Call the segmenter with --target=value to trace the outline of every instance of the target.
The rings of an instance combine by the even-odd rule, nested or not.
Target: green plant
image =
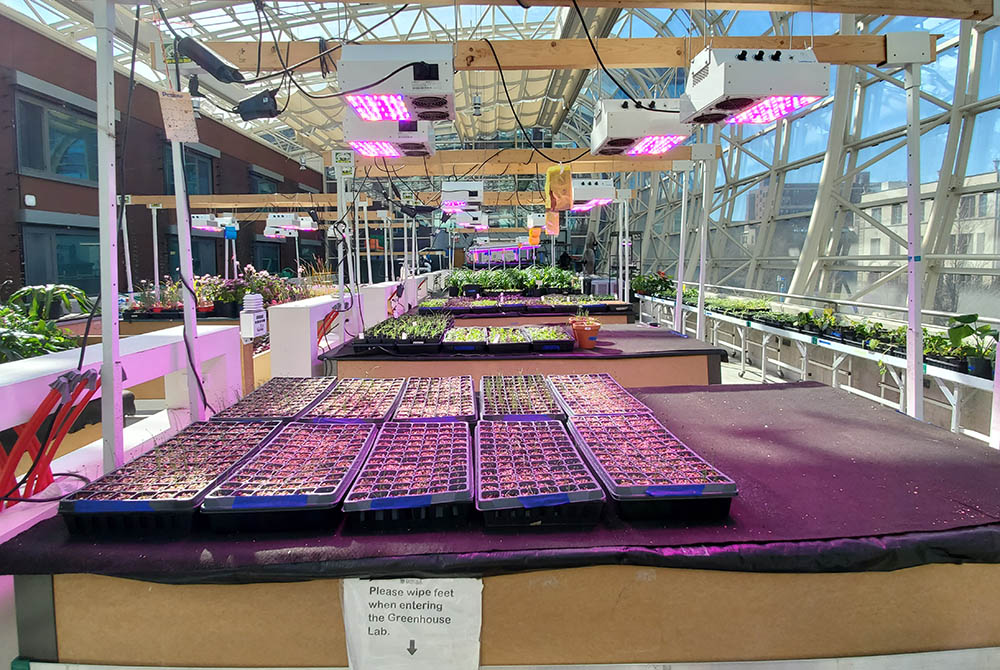
[[[440,338],[451,323],[451,318],[445,314],[418,315],[409,314],[385,320],[366,330],[366,338],[383,339],[392,341],[413,340],[435,340]]]
[[[78,344],[77,338],[68,331],[61,329],[52,321],[30,317],[17,308],[0,305],[0,363],[34,357],[53,352],[75,348]]]
[[[636,276],[631,280],[630,285],[633,292],[663,298],[672,297],[675,293],[675,287],[673,278],[661,271],[659,272]]]
[[[499,305],[499,301],[492,299],[478,299],[470,302],[469,306],[490,307],[495,307]]]
[[[821,333],[828,333],[838,326],[839,323],[833,309],[826,309],[817,315],[813,312],[810,312],[814,323],[819,329]]]
[[[59,304],[63,305],[67,312],[72,310],[72,304],[74,300],[79,306],[80,310],[86,312],[91,309],[92,303],[84,291],[74,286],[59,284],[49,284],[45,285],[26,286],[13,293],[8,300],[8,304],[19,309],[33,319],[47,320],[52,318],[52,306]]]
[[[979,314],[968,314],[949,318],[950,327],[947,332],[949,340],[955,348],[964,348],[968,357],[981,358],[990,358],[995,356],[998,334],[997,329],[987,324],[979,324]]]
[[[431,299],[426,299],[419,303],[419,307],[426,307],[431,308],[444,307],[448,302],[446,298],[429,298]]]
[[[562,328],[551,326],[525,326],[522,330],[534,341],[556,341],[574,339]]]
[[[509,343],[523,343],[528,341],[519,328],[509,327],[489,327],[489,342],[494,344]]]
[[[485,328],[477,327],[456,327],[448,329],[444,336],[444,342],[486,342],[487,332]]]
[[[804,311],[796,314],[794,318],[793,325],[798,328],[805,328],[816,325],[814,321],[812,311]]]

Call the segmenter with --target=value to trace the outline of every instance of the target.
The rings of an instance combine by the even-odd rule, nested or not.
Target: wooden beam
[[[190,208],[195,211],[210,210],[217,212],[253,209],[292,209],[303,210],[315,207],[337,207],[337,194],[281,194],[243,194],[190,196]],[[488,191],[483,194],[483,206],[544,205],[544,195],[538,191],[504,192]],[[132,195],[129,203],[133,205],[159,205],[165,209],[174,209],[176,205],[174,195]],[[440,200],[440,192],[421,191],[416,194],[423,204],[436,205]],[[257,220],[245,215],[237,218],[243,220]],[[370,194],[361,194],[370,200],[374,197]],[[261,213],[263,218],[267,213]]]
[[[587,39],[558,39],[554,40],[497,40],[492,43],[504,70],[594,69],[599,66]],[[701,38],[671,37],[651,38],[605,38],[597,41],[602,60],[609,68],[657,68],[686,67],[692,58],[704,46]],[[886,60],[885,35],[821,35],[815,37],[814,49],[818,60],[839,65],[879,65]],[[808,36],[714,37],[712,45],[720,47],[774,50],[808,47],[812,41]],[[484,40],[456,42],[454,64],[457,71],[498,71],[497,63]],[[244,71],[256,71],[256,42],[209,42],[209,47]],[[297,63],[318,55],[317,42],[281,42],[282,56],[288,51],[287,63]],[[281,70],[281,65],[273,43],[262,50],[261,69],[267,71]],[[320,71],[319,60],[301,66],[298,71],[305,72]],[[341,55],[339,50],[330,55],[337,61]],[[400,44],[383,42],[364,42],[364,44]],[[406,42],[415,46],[430,42]],[[932,35],[932,52],[937,36]]]

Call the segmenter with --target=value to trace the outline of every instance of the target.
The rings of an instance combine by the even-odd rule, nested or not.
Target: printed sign
[[[188,93],[163,90],[159,92],[161,112],[163,119],[166,138],[171,141],[195,143],[199,141],[198,132],[191,98]]]

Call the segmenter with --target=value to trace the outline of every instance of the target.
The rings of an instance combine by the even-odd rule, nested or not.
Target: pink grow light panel
[[[725,122],[731,124],[741,123],[764,124],[773,122],[797,110],[805,107],[819,100],[819,96],[773,96],[762,100],[750,107],[728,118]]]
[[[353,149],[363,156],[368,157],[399,157],[400,153],[391,143],[383,141],[355,141],[350,143]]]
[[[678,135],[651,135],[643,138],[625,153],[630,156],[649,155],[657,155],[662,154],[686,140],[688,136]]]
[[[455,214],[464,211],[467,204],[465,201],[446,201],[442,203],[442,211],[451,214]]]
[[[577,212],[588,212],[596,207],[606,205],[612,202],[612,198],[600,198],[598,199],[593,199],[585,203],[573,206],[570,211]]]
[[[403,97],[398,94],[383,94],[381,95],[346,95],[347,102],[364,121],[404,121],[412,119]]]

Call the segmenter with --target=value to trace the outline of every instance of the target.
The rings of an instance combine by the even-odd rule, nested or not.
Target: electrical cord
[[[5,496],[0,496],[0,502],[31,503],[41,503],[58,502],[75,493],[76,491],[71,492],[58,496],[47,498],[27,498],[15,497],[9,494]],[[53,478],[60,477],[65,477],[74,478],[83,481],[84,485],[91,484],[91,479],[77,473],[64,472],[62,473],[52,473]]]

